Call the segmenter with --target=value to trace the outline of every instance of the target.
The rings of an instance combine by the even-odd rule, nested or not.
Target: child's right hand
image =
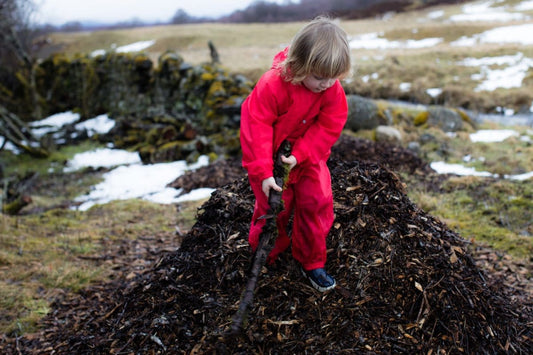
[[[291,154],[289,157],[283,156],[282,154],[281,158],[282,162],[289,165],[289,169],[292,170],[297,164],[297,160],[295,156]]]
[[[276,191],[281,192],[282,190],[282,188],[276,184],[274,177],[270,177],[262,181],[262,190],[268,198],[269,197],[270,189],[274,189]]]

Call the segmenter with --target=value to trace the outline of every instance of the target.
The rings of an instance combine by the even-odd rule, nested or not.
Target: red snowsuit
[[[287,48],[275,56],[272,68],[263,75],[241,107],[241,130],[240,137],[243,155],[243,166],[248,172],[250,183],[256,199],[249,236],[249,243],[254,251],[257,247],[261,231],[266,220],[258,218],[266,214],[269,207],[267,198],[262,189],[262,180],[273,176],[273,156],[284,139],[288,139],[292,147],[292,153],[297,160],[297,165],[291,170],[288,183],[282,196],[286,209],[278,215],[278,235],[274,248],[269,256],[269,261],[273,262],[279,253],[285,250],[291,243],[286,230],[291,214],[294,210],[294,216],[291,236],[293,257],[307,270],[324,267],[326,260],[326,239],[334,219],[330,171],[326,164],[332,145],[337,141],[347,120],[347,105],[345,93],[338,79],[333,86],[320,93],[314,93],[303,85],[295,85],[285,81],[277,65],[286,58]]]

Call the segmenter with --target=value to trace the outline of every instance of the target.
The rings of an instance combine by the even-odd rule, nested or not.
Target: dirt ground
[[[161,235],[110,246],[102,258],[112,258],[117,271],[116,279],[58,299],[42,322],[42,329],[39,333],[0,340],[0,352],[10,354],[174,353],[179,354],[223,353],[232,354],[269,353],[461,354],[531,353],[533,349],[533,292],[530,265],[523,265],[489,249],[470,244],[438,219],[426,213],[408,199],[398,171],[416,176],[431,189],[438,189],[445,176],[434,175],[428,165],[411,152],[401,148],[343,136],[332,150],[330,162],[336,218],[328,239],[328,269],[338,280],[338,288],[326,293],[319,293],[308,285],[288,250],[277,263],[262,270],[251,309],[241,334],[228,334],[246,282],[252,255],[246,240],[253,207],[253,194],[238,160],[221,161],[180,177],[171,185],[187,190],[207,186],[217,189],[199,210],[197,222],[186,235]]]

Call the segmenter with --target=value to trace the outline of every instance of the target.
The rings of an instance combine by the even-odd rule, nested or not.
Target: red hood
[[[282,51],[280,52],[274,57],[272,65],[272,68],[275,69],[279,68],[280,64],[287,58],[289,48],[287,47]]]

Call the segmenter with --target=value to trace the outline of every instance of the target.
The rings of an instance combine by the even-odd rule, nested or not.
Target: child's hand
[[[295,155],[290,155],[289,157],[281,156],[281,158],[282,162],[289,165],[289,169],[292,170],[297,164],[297,159],[293,156]]]
[[[274,189],[276,191],[281,192],[282,190],[282,188],[276,184],[274,177],[270,177],[262,181],[262,190],[265,194],[268,198],[269,197],[270,189]]]

